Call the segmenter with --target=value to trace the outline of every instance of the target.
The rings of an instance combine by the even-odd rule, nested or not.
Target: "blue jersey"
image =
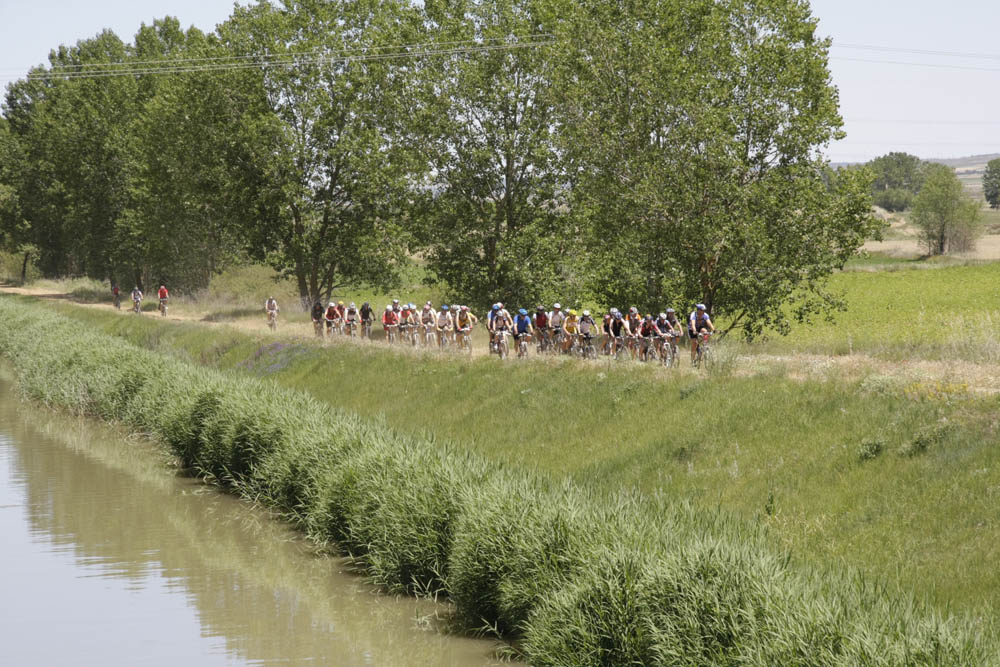
[[[529,316],[523,315],[518,314],[515,318],[515,328],[517,332],[522,334],[526,332],[531,324],[531,320]]]

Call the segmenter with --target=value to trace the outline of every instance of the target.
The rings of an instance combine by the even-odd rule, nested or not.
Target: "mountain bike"
[[[594,336],[591,334],[582,334],[583,341],[582,344],[582,354],[583,358],[596,360],[598,356],[596,347],[594,343]]]
[[[562,327],[554,327],[552,331],[552,338],[550,342],[550,346],[549,351],[557,354],[561,352],[564,343],[566,339],[566,335]]]
[[[141,300],[133,300],[133,307],[132,309],[135,314],[142,314],[141,305]]]
[[[500,330],[495,333],[496,339],[496,352],[501,359],[507,359],[509,355],[509,346],[507,340],[508,332],[505,330]]]
[[[267,324],[269,328],[272,332],[276,331],[277,325],[277,310],[268,310],[266,316],[267,320]]]
[[[167,317],[167,298],[159,298],[159,310],[162,317]]]
[[[437,328],[437,343],[440,350],[445,351],[449,346],[450,342],[450,338],[448,330],[443,328]]]
[[[113,307],[117,310],[121,310],[121,301],[120,294],[114,293],[113,296]]]
[[[388,324],[383,326],[386,334],[386,339],[389,344],[393,344],[396,342],[397,332],[399,325],[388,325]]]
[[[539,355],[546,353],[551,349],[551,341],[549,331],[547,327],[537,329],[538,334],[536,345],[536,350]]]
[[[313,319],[314,333],[317,337],[322,338],[324,337],[324,325],[322,319]]]
[[[669,367],[676,366],[679,362],[678,349],[678,345],[677,341],[680,335],[679,332],[673,331],[664,335],[664,340],[662,346],[662,350],[661,359],[664,366]]]
[[[372,336],[372,320],[362,320],[361,327],[362,333],[362,337],[366,339],[371,340]]]
[[[357,321],[352,321],[346,322],[346,335],[352,338],[357,338]]]
[[[515,334],[515,338],[518,344],[517,347],[517,354],[518,358],[526,358],[528,355],[528,343],[530,339],[530,335],[526,333]]]
[[[434,325],[425,323],[423,326],[424,330],[423,335],[423,345],[428,348],[432,348],[435,344],[435,329]]]
[[[710,342],[711,332],[706,331],[698,332],[698,344],[695,359],[695,367],[699,368],[703,367],[710,369],[714,361],[711,347],[709,343]]]
[[[468,326],[459,330],[458,345],[459,349],[470,354],[472,353],[471,335],[471,330]]]
[[[640,358],[644,361],[658,361],[659,356],[656,344],[656,337],[652,335],[644,336],[641,343]]]

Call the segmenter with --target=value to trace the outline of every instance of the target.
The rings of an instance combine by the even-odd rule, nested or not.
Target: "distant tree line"
[[[391,288],[410,259],[418,256],[445,290],[479,306],[501,298],[523,304],[561,299],[655,308],[703,301],[750,336],[837,305],[823,284],[879,227],[870,214],[871,172],[851,169],[832,179],[818,149],[841,135],[836,95],[827,66],[829,42],[816,36],[816,21],[802,0],[667,0],[622,5],[611,0],[369,0],[259,2],[235,8],[231,17],[208,34],[167,17],[141,27],[130,44],[109,31],[50,52],[49,63],[8,87],[0,120],[0,230],[3,246],[33,260],[45,275],[83,275],[130,284],[165,280],[181,290],[203,287],[215,271],[238,262],[263,261],[295,280],[304,303],[352,284]],[[912,188],[908,171],[886,183],[886,189]]]

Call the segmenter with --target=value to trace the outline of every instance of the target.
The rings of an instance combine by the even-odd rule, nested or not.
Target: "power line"
[[[926,120],[900,119],[873,119],[851,118],[844,118],[845,122],[857,123],[892,124],[933,125],[975,126],[1000,126],[1000,121],[970,121]]]
[[[359,50],[357,55],[326,55],[301,57],[297,54],[270,57],[257,55],[257,61],[206,63],[202,64],[175,66],[169,61],[153,61],[159,66],[151,67],[132,67],[130,63],[123,63],[121,68],[109,68],[102,70],[76,71],[65,72],[58,70],[52,70],[41,73],[29,73],[28,78],[41,80],[64,79],[81,79],[176,73],[231,71],[245,69],[265,69],[275,67],[298,67],[309,65],[380,61],[405,58],[415,58],[440,55],[454,55],[529,48],[551,44],[554,40],[547,37],[543,39],[535,38],[524,42],[487,45],[472,41],[475,46],[464,46],[453,48],[425,48],[421,50],[404,51],[388,53],[367,53]]]
[[[887,64],[907,66],[972,71],[995,72],[1000,72],[999,68],[990,68],[960,65],[941,64],[933,63],[918,63],[903,61],[896,61],[856,58],[841,56],[830,56],[830,60],[836,60],[858,62],[876,64]]]
[[[980,59],[996,60],[1000,61],[1000,54],[972,53],[940,50],[918,49],[904,48],[873,45],[854,44],[835,42],[831,45],[835,48],[840,48],[895,53],[905,53],[923,55],[931,55],[949,57]]]

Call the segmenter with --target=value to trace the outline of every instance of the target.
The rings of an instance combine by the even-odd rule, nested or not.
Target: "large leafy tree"
[[[634,304],[650,309],[704,301],[713,313],[753,337],[767,328],[787,329],[789,312],[802,318],[835,305],[835,298],[824,289],[824,280],[880,228],[871,215],[868,171],[844,172],[830,187],[820,149],[841,134],[836,95],[827,66],[828,41],[819,38],[806,2],[799,0],[657,0],[647,3],[619,3],[606,0],[585,0],[561,11],[560,31],[568,48],[559,88],[563,94],[562,134],[577,165],[575,205],[589,219],[589,240],[595,263],[592,288],[604,305]]]
[[[474,43],[498,49],[421,61],[422,97],[409,123],[416,142],[429,168],[426,186],[430,201],[423,218],[425,237],[429,246],[428,263],[435,277],[460,297],[480,306],[499,299],[527,304],[537,301],[565,300],[581,292],[574,265],[579,263],[578,246],[566,200],[567,182],[555,136],[556,108],[553,93],[554,53],[543,42],[544,4],[530,0],[496,0],[445,2],[429,0],[423,4],[429,26],[439,40],[449,43]]]
[[[329,297],[338,287],[361,282],[381,286],[392,285],[406,260],[407,232],[403,207],[410,169],[400,143],[394,140],[393,118],[400,102],[407,72],[393,61],[366,58],[386,47],[406,43],[415,20],[411,8],[396,0],[360,1],[287,0],[276,5],[263,0],[249,7],[237,7],[231,20],[219,27],[222,41],[236,56],[257,58],[262,65],[257,78],[266,108],[261,113],[249,112],[241,123],[239,139],[247,149],[246,163],[239,166],[240,187],[252,194],[254,223],[249,230],[254,247],[277,268],[295,278],[303,302]]]
[[[918,157],[903,152],[892,152],[872,160],[867,164],[874,176],[872,187],[873,199],[875,204],[890,211],[901,211],[911,207],[915,196],[919,192],[925,178],[926,164]]]
[[[976,241],[981,234],[979,211],[980,204],[966,196],[961,182],[952,168],[939,164],[929,164],[924,184],[914,203],[912,217],[930,253],[935,255],[950,252],[963,252],[973,249]]]
[[[997,158],[987,163],[983,178],[983,186],[984,196],[991,208],[996,209],[1000,208],[1000,158]]]

